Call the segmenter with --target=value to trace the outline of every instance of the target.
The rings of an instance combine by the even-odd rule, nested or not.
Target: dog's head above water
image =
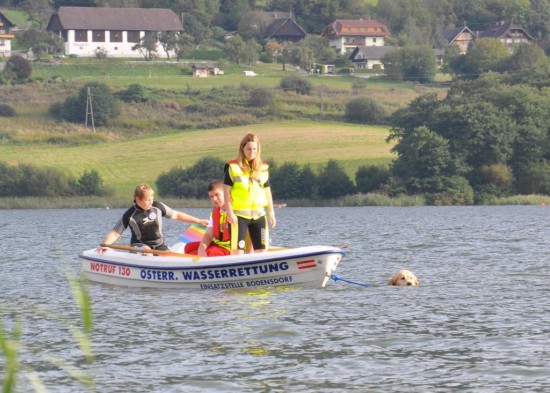
[[[387,285],[402,286],[419,286],[419,281],[415,274],[408,270],[403,269],[398,271],[390,280]]]

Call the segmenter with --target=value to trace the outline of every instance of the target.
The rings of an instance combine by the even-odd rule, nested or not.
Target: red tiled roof
[[[378,37],[383,36],[387,36],[390,34],[387,26],[375,20],[365,19],[337,19],[326,27],[324,28],[323,36],[331,37],[348,36],[361,36],[365,37],[374,36]]]

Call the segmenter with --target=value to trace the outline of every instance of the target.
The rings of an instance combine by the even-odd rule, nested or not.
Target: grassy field
[[[97,169],[107,186],[114,188],[117,197],[128,196],[139,181],[153,183],[159,175],[175,166],[189,167],[202,157],[211,156],[226,160],[236,157],[239,141],[248,132],[258,132],[262,142],[264,159],[279,164],[292,161],[302,165],[309,163],[314,171],[331,159],[337,160],[353,180],[359,166],[373,164],[388,164],[394,157],[386,140],[388,128],[383,126],[357,125],[342,122],[343,104],[354,97],[367,96],[377,99],[390,112],[406,105],[421,94],[432,91],[443,96],[447,92],[445,86],[430,86],[348,76],[308,76],[314,88],[311,95],[284,94],[278,87],[282,78],[292,71],[281,71],[281,64],[259,64],[256,68],[225,64],[223,77],[193,78],[182,71],[187,65],[173,61],[151,62],[114,59],[73,59],[65,58],[32,64],[34,83],[2,87],[6,103],[16,108],[17,117],[3,118],[0,127],[0,160],[12,165],[23,163],[58,168],[75,177],[87,170]],[[150,104],[138,106],[124,106],[122,115],[111,127],[98,129],[96,133],[79,125],[57,120],[48,114],[49,106],[77,93],[80,86],[89,81],[101,81],[117,91],[135,82],[146,87],[153,98]],[[222,113],[219,118],[242,119],[249,115],[253,124],[234,126],[204,127],[185,113],[185,105],[203,100],[204,105],[232,105],[238,113]],[[238,107],[233,103],[247,99],[245,93],[250,87],[273,88],[277,95],[276,112],[264,120],[247,113],[253,110],[245,105]],[[245,77],[241,71],[254,68],[258,77]],[[197,112],[195,116],[209,122],[210,112]],[[183,126],[197,123],[197,128]]]
[[[387,128],[344,124],[336,124],[315,122],[294,121],[209,130],[179,132],[160,136],[147,137],[129,141],[116,141],[108,143],[70,147],[55,145],[20,145],[0,144],[0,158],[11,165],[22,163],[56,167],[78,177],[86,170],[94,169],[98,171],[107,185],[114,187],[118,196],[128,195],[138,182],[154,182],[159,175],[175,166],[187,167],[193,165],[200,157],[211,156],[226,160],[236,156],[240,139],[248,132],[258,133],[262,142],[262,154],[265,159],[280,164],[293,161],[299,164],[311,164],[313,170],[326,163],[328,159],[335,159],[343,166],[352,179],[360,165],[389,163],[392,159],[391,146],[384,141],[388,133]]]

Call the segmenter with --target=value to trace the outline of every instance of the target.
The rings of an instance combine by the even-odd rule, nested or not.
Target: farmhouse
[[[354,20],[338,19],[333,22],[324,28],[322,36],[329,41],[329,46],[334,48],[339,54],[346,55],[350,55],[353,50],[358,46],[384,46],[386,37],[390,35],[387,26],[375,20],[366,20],[360,19]]]
[[[47,30],[61,36],[65,43],[64,51],[66,55],[82,56],[87,57],[95,56],[98,51],[105,53],[108,57],[142,57],[141,53],[131,48],[141,42],[146,35],[155,34],[162,32],[178,34],[184,30],[180,18],[170,9],[116,8],[70,7],[60,7],[57,13],[53,14],[47,26]],[[157,42],[157,56],[167,56],[161,46]]]
[[[278,41],[286,41],[297,42],[303,39],[307,36],[306,32],[301,28],[295,20],[292,12],[288,13],[272,11],[273,12],[265,12],[268,18],[272,18],[272,21],[267,28],[265,38],[274,39]]]
[[[533,43],[534,39],[525,29],[511,21],[501,21],[496,23],[495,25],[488,29],[479,33],[478,38],[495,38],[501,41],[511,50],[518,45],[524,43]]]
[[[442,33],[448,45],[457,45],[459,49],[461,54],[464,54],[468,51],[469,47],[475,38],[475,34],[468,27],[464,26],[463,27],[444,29]]]
[[[0,12],[0,57],[11,57],[11,40],[16,37],[11,33],[11,28],[15,25],[10,22],[6,16]]]

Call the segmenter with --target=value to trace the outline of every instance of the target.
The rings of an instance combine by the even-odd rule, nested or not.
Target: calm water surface
[[[0,211],[0,239],[2,252],[0,266],[0,316],[8,333],[17,319],[23,327],[19,357],[24,369],[19,375],[18,393],[34,391],[24,372],[34,370],[50,392],[86,392],[85,387],[46,359],[53,356],[93,375],[98,392],[301,392],[473,391],[477,392],[550,391],[550,297],[548,263],[550,251],[550,207],[525,206],[517,207],[440,207],[288,208],[277,210],[278,226],[271,236],[275,245],[348,244],[347,254],[336,272],[341,278],[372,285],[368,287],[333,280],[323,289],[286,288],[249,291],[186,291],[114,287],[95,283],[88,284],[95,319],[92,338],[95,361],[91,370],[86,368],[82,355],[66,324],[79,324],[80,315],[67,284],[66,269],[79,272],[78,252],[97,246],[124,210],[28,210]],[[402,267],[414,271],[422,283],[417,289],[386,286],[390,276]],[[169,243],[175,243],[185,224],[165,220]],[[205,208],[184,210],[204,218],[209,213]],[[0,369],[5,367],[5,359],[0,355]],[[121,241],[128,242],[128,232]]]

